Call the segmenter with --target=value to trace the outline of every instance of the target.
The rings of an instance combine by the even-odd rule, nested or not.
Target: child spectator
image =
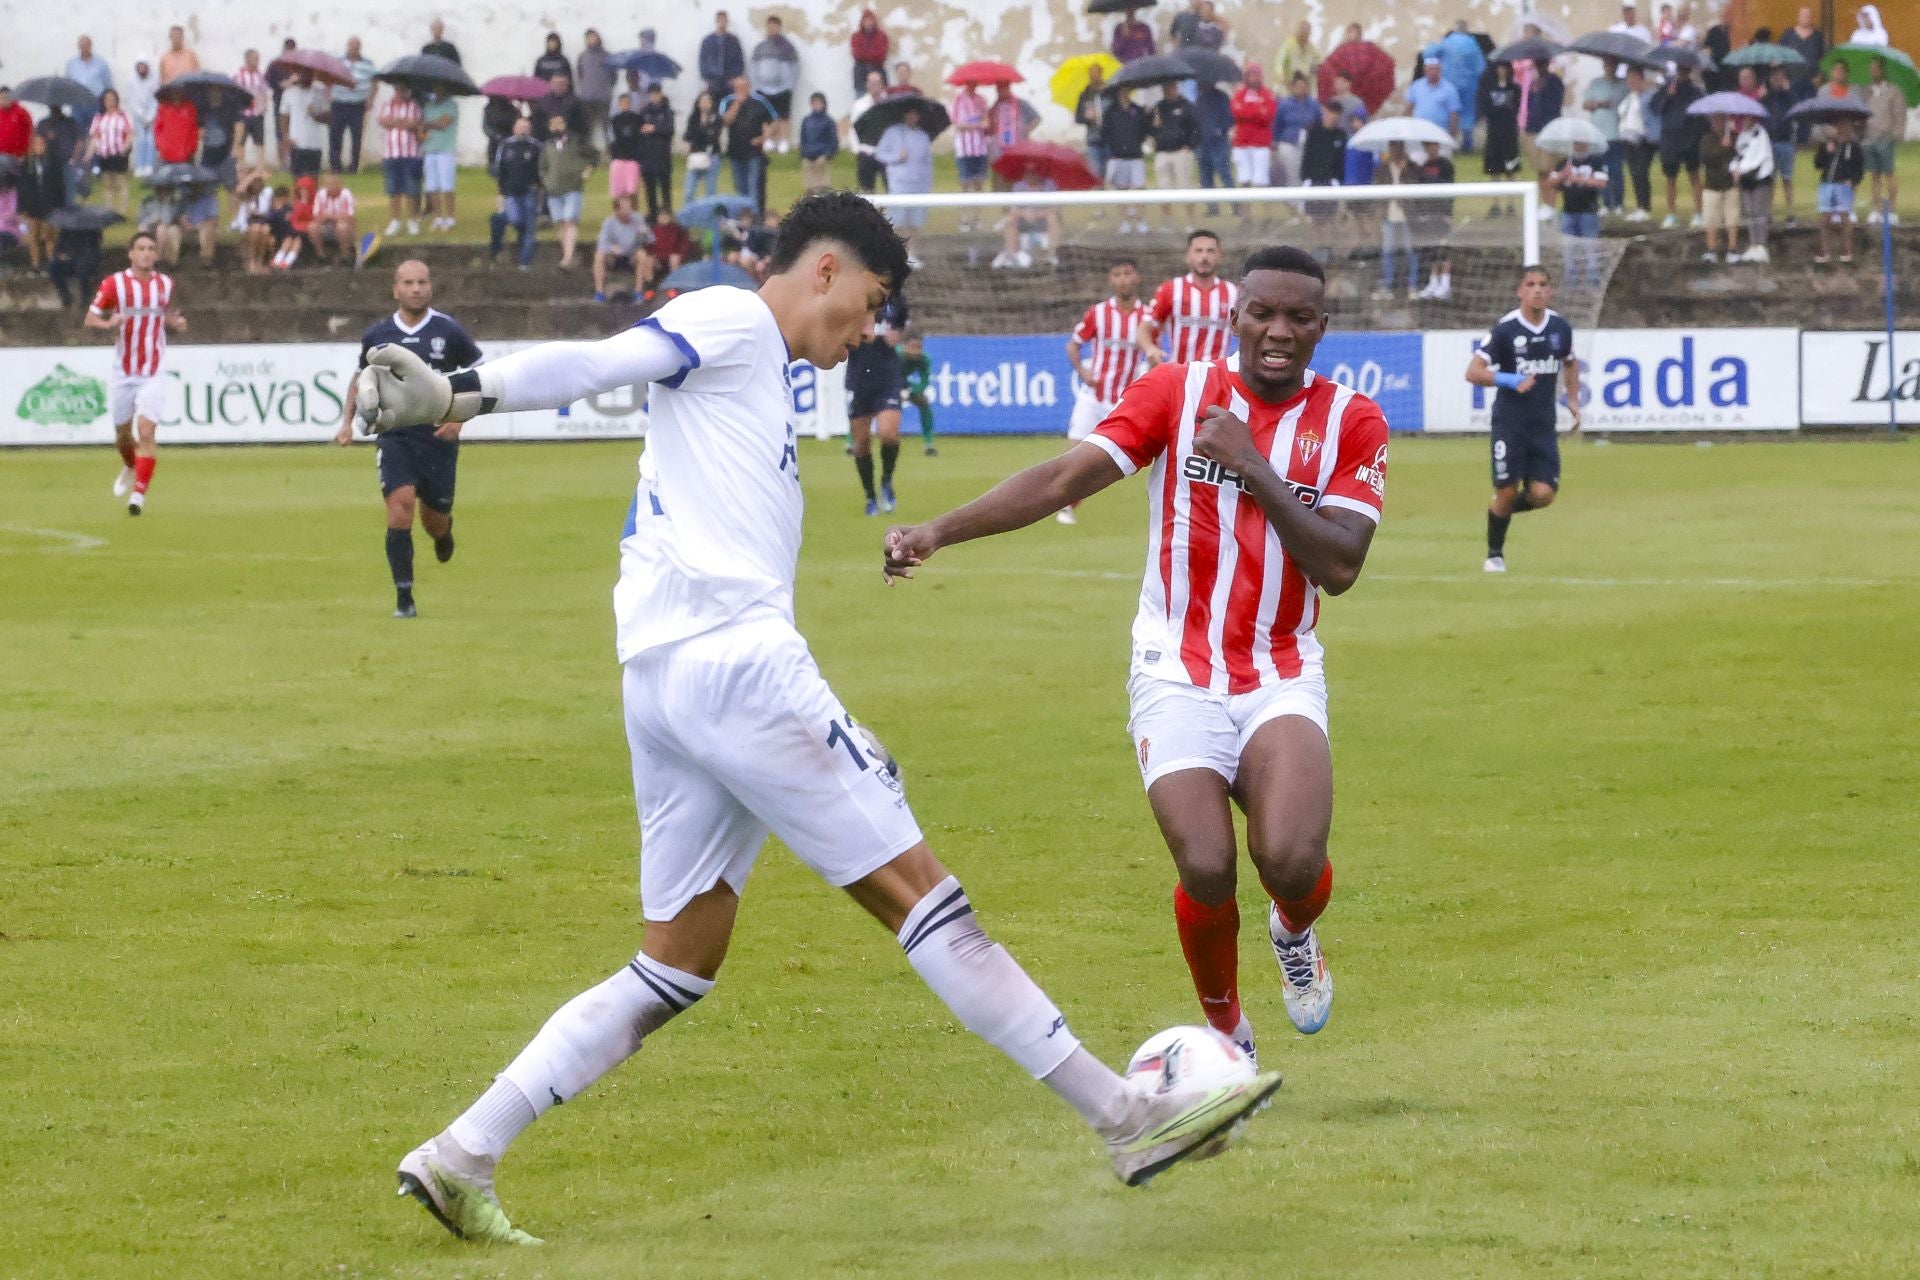
[[[1732,166],[1739,193],[1740,214],[1748,229],[1749,247],[1740,261],[1763,263],[1769,262],[1768,240],[1770,231],[1774,170],[1773,147],[1766,121],[1756,118],[1747,118],[1736,138]]]
[[[634,105],[634,95],[623,91],[616,100],[616,109],[607,123],[609,198],[616,202],[622,197],[637,197],[640,186],[642,120]]]
[[[1705,249],[1702,256],[1704,263],[1720,262],[1720,239],[1723,227],[1726,235],[1726,261],[1731,262],[1736,258],[1740,218],[1739,199],[1735,189],[1733,168],[1735,153],[1732,124],[1728,116],[1716,114],[1710,118],[1710,125],[1701,140],[1699,156],[1704,190]]]
[[[1550,188],[1558,192],[1561,200],[1560,224],[1563,238],[1563,278],[1570,288],[1587,284],[1597,289],[1601,282],[1598,250],[1599,210],[1608,179],[1604,158],[1591,155],[1586,143],[1574,143],[1569,157],[1547,177]]]
[[[1840,263],[1847,264],[1853,261],[1853,213],[1856,189],[1866,172],[1862,145],[1855,139],[1855,125],[1851,119],[1841,118],[1832,127],[1832,135],[1815,151],[1814,164],[1822,179],[1816,191],[1816,208],[1820,218],[1820,251],[1814,262],[1826,265],[1831,259],[1831,237],[1835,228],[1839,229],[1841,244]]]
[[[826,95],[816,92],[809,97],[810,112],[800,123],[800,144],[804,190],[810,192],[825,189],[831,185],[831,164],[839,149],[838,126],[828,113]]]

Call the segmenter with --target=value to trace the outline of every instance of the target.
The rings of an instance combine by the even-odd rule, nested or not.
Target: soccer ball
[[[1154,1092],[1203,1090],[1253,1081],[1256,1071],[1252,1060],[1228,1036],[1208,1026],[1176,1026],[1153,1035],[1136,1050],[1126,1067],[1126,1077],[1140,1086]]]

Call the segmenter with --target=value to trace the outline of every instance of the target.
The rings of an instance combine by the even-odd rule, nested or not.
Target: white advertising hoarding
[[[1600,330],[1576,334],[1575,347],[1580,359],[1583,429],[1595,432],[1671,432],[1789,430],[1799,427],[1799,332],[1791,328],[1708,330],[1670,329]],[[1466,383],[1465,368],[1485,330],[1428,332],[1424,337],[1424,429],[1428,432],[1486,432],[1489,428],[1493,391]]]
[[[1800,413],[1803,426],[1888,426],[1888,394],[1894,397],[1900,424],[1920,425],[1920,331],[1895,331],[1891,349],[1886,332],[1801,332],[1800,337],[1801,382]]]

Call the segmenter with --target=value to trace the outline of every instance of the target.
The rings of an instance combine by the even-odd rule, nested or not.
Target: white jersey
[[[631,527],[621,541],[621,574],[614,595],[619,660],[624,663],[639,654],[753,615],[768,614],[793,622],[793,593],[803,512],[786,345],[771,312],[756,293],[718,285],[679,296],[639,325],[670,340],[678,352],[680,370],[655,382],[649,394],[647,447]]]

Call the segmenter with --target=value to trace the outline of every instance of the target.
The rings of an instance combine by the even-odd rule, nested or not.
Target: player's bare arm
[[[358,399],[358,377],[348,380],[344,404],[343,420],[334,437],[334,443],[339,446],[348,446],[353,442],[355,421]]]
[[[1156,366],[1164,361],[1166,357],[1158,342],[1160,326],[1151,314],[1141,317],[1136,333],[1136,342],[1145,354],[1149,367]]]
[[[894,526],[885,535],[885,572],[888,577],[913,577],[913,569],[943,547],[1020,529],[1053,515],[1064,507],[1090,497],[1124,477],[1120,468],[1102,448],[1082,441],[1057,457],[1011,476],[974,501],[917,526]]]
[[[1303,506],[1254,442],[1247,424],[1223,406],[1207,408],[1193,436],[1193,450],[1238,474],[1248,494],[1255,499],[1288,554],[1310,580],[1331,595],[1340,595],[1355,583],[1365,562],[1376,526],[1374,520],[1359,512],[1341,509],[1310,510]]]
[[[1580,405],[1580,389],[1579,362],[1577,358],[1569,354],[1564,363],[1562,369],[1572,432],[1578,432],[1582,425],[1582,413]]]
[[[1066,350],[1068,359],[1074,370],[1076,377],[1081,384],[1091,388],[1097,388],[1097,383],[1082,358],[1082,343],[1077,337],[1071,336],[1067,339]]]

